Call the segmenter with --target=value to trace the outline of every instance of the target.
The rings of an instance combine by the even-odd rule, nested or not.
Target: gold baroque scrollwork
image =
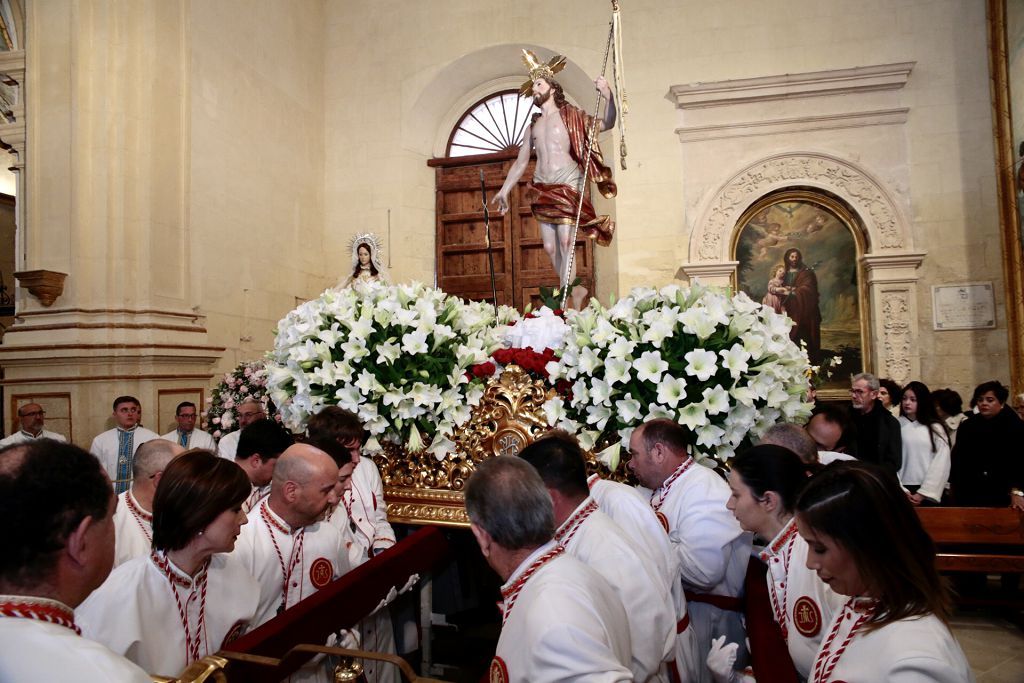
[[[393,522],[465,527],[469,525],[463,502],[463,489],[476,464],[487,458],[503,455],[515,455],[550,428],[544,418],[543,403],[555,393],[543,381],[533,379],[517,365],[508,365],[500,377],[490,381],[478,406],[474,408],[470,420],[452,437],[456,448],[440,460],[428,452],[408,453],[395,444],[385,444],[383,453],[374,456],[384,482],[388,518]],[[586,453],[588,473],[598,472],[604,477],[623,481],[626,477],[624,467],[614,476],[590,453]]]

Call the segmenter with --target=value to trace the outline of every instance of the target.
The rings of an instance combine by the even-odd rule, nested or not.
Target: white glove
[[[412,574],[408,579],[405,585],[400,589],[398,591],[399,594],[403,594],[415,586],[418,582],[420,578],[418,574]]]
[[[713,639],[710,651],[706,659],[706,664],[712,675],[712,679],[717,683],[735,683],[741,680],[734,668],[737,657],[738,643],[731,643],[725,644],[725,635]]]

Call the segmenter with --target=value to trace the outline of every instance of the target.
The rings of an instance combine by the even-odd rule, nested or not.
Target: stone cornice
[[[732,105],[750,102],[764,102],[776,100],[827,95],[838,95],[900,89],[904,87],[916,62],[904,62],[843,69],[732,80],[671,86],[666,96],[679,109],[693,109]]]

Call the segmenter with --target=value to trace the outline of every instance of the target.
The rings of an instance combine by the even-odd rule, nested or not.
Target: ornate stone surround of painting
[[[549,430],[543,415],[542,406],[550,391],[542,381],[532,379],[516,365],[509,365],[499,377],[489,382],[481,403],[474,409],[470,420],[454,438],[457,450],[441,461],[428,452],[409,454],[392,444],[386,444],[384,453],[375,456],[384,485],[388,517],[391,522],[465,527],[470,524],[464,508],[463,490],[477,463],[489,457],[517,454],[538,436]],[[604,478],[612,475],[606,468],[597,462],[592,453],[586,453],[588,473],[600,472]],[[613,478],[622,480],[622,474]]]
[[[683,166],[683,189],[689,238],[679,276],[736,287],[737,269],[735,238],[745,212],[768,195],[795,188],[842,202],[854,216],[860,246],[858,269],[867,298],[860,315],[867,316],[863,343],[865,367],[903,384],[919,372],[917,349],[917,269],[925,255],[915,248],[909,219],[910,194],[905,123],[909,110],[900,106],[899,92],[911,77],[913,62],[671,87],[667,97],[677,107]]]

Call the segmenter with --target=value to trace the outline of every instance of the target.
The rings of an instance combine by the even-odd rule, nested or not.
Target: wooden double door
[[[438,287],[447,293],[467,299],[493,301],[481,191],[481,171],[488,203],[500,189],[515,158],[514,150],[506,153],[429,160],[429,165],[435,169],[436,197],[436,258]],[[540,305],[539,288],[558,286],[559,280],[544,249],[538,226],[525,199],[527,181],[533,177],[533,160],[509,198],[509,209],[503,217],[490,205],[491,250],[493,257],[497,303],[513,306],[522,311],[528,303],[535,309]],[[594,291],[593,242],[580,232],[576,244],[576,273],[590,293]]]

